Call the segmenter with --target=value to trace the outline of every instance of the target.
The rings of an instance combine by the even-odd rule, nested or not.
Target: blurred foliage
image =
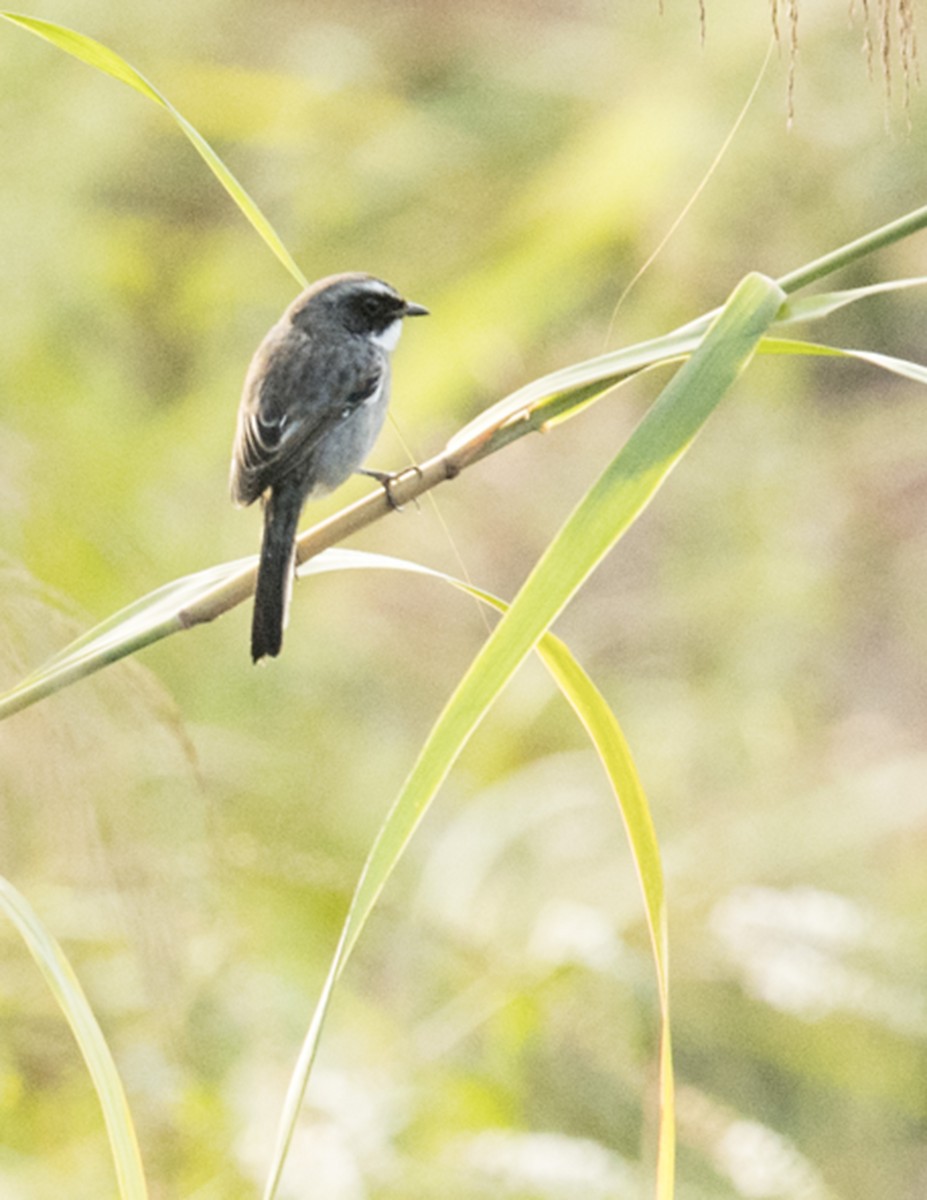
[[[923,861],[927,831],[927,421],[915,386],[848,363],[757,361],[659,498],[557,626],[622,717],[653,806],[668,874],[680,1131],[679,1197],[920,1197],[927,1188],[927,926]],[[435,584],[355,574],[300,584],[284,657],[264,670],[249,667],[245,611],[166,643],[0,725],[0,864],[64,943],[111,1044],[130,1095],[154,1196],[252,1197],[264,1173],[287,1078],[367,847],[435,715],[485,634],[476,609]],[[767,6],[711,0],[703,50],[696,4],[503,3],[327,2],[58,3],[41,13],[110,44],[154,81],[219,151],[272,219],[308,276],[359,266],[394,281],[435,313],[396,356],[394,413],[405,440],[422,455],[482,406],[546,370],[605,349],[614,303],[706,171],[752,85],[769,43]],[[588,1197],[638,1194],[651,1163],[658,1005],[637,886],[600,770],[538,664],[527,665],[470,747],[371,923],[339,992],[283,1190],[332,1197]],[[0,33],[0,255],[1,686],[7,686],[89,624],[170,578],[256,549],[259,517],[228,505],[225,479],[238,391],[252,349],[294,289],[167,118],[132,94],[11,28]],[[788,52],[774,61],[744,127],[687,221],[615,316],[611,345],[655,335],[719,302],[748,269],[778,275],[925,200],[927,108],[915,90],[908,115],[873,82],[843,4],[803,6],[793,128],[786,129]],[[111,1195],[111,1169],[92,1088],[68,1033],[14,932],[0,932],[0,1191],[13,1199]],[[495,457],[437,495],[443,518],[476,583],[508,596],[656,392],[645,379],[566,427]],[[829,339],[923,360],[923,297],[914,292],[879,298],[830,318]],[[428,505],[366,532],[363,544],[456,570],[455,552]],[[856,267],[842,285],[927,272],[923,235]],[[395,434],[386,434],[376,465],[404,462]]]

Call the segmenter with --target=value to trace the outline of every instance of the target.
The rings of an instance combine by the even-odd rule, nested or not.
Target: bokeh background
[[[680,1198],[912,1199],[927,1193],[927,399],[917,387],[858,365],[757,360],[648,511],[556,627],[620,715],[650,797],[667,869],[680,1136]],[[915,86],[908,107],[896,52],[890,97],[842,0],[802,0],[792,127],[787,122],[788,48],[775,52],[744,124],[688,218],[616,313],[615,302],[697,187],[744,104],[770,46],[769,7],[758,0],[708,0],[704,46],[696,1],[498,0],[104,2],[47,0],[39,14],[101,39],[149,76],[210,141],[266,210],[308,276],[356,268],[381,274],[434,313],[408,330],[395,362],[394,412],[405,443],[424,456],[487,404],[549,369],[668,330],[720,302],[749,269],[780,275],[927,199],[927,99]],[[354,572],[299,585],[283,658],[260,670],[249,665],[245,607],[56,696],[0,727],[0,871],[25,892],[74,961],[125,1077],[154,1197],[242,1198],[259,1194],[287,1081],[366,851],[424,736],[486,632],[475,607],[436,582]],[[632,865],[599,765],[541,669],[526,665],[455,769],[386,894],[338,991],[283,1191],[327,1199],[645,1196],[652,1182],[657,1019],[655,983]],[[174,577],[257,550],[260,517],[227,502],[227,467],[240,384],[253,348],[296,289],[169,120],[145,100],[10,26],[0,28],[0,682],[11,683],[93,623]],[[508,597],[659,389],[650,376],[546,437],[526,439],[437,492],[440,520],[429,504],[372,527],[356,544],[452,570]],[[105,1136],[87,1071],[38,973],[11,929],[0,929],[0,1190],[7,1200],[114,1195]],[[917,290],[856,306],[809,333],[924,361],[925,298]],[[843,273],[835,287],[927,272],[924,234]],[[387,430],[374,458],[382,468],[407,461],[396,433]],[[317,514],[365,490],[359,480]]]

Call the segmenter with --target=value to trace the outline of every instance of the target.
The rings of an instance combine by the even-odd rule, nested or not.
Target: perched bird
[[[264,338],[253,357],[244,384],[233,451],[230,485],[233,502],[243,507],[263,498],[264,527],[252,623],[251,650],[253,661],[279,654],[293,582],[295,537],[302,509],[308,497],[334,490],[362,465],[383,426],[390,394],[390,352],[397,346],[404,317],[427,314],[427,308],[404,300],[392,286],[367,274],[351,273],[321,278],[298,296]]]

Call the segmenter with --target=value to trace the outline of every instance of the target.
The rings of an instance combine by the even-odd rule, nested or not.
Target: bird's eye
[[[380,310],[380,301],[378,297],[367,295],[363,301],[363,307],[365,314],[372,317],[377,315]]]

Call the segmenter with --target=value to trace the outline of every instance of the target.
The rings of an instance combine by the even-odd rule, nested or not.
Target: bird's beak
[[[429,310],[424,306],[411,302],[406,301],[404,305],[403,316],[412,316],[429,315]]]

